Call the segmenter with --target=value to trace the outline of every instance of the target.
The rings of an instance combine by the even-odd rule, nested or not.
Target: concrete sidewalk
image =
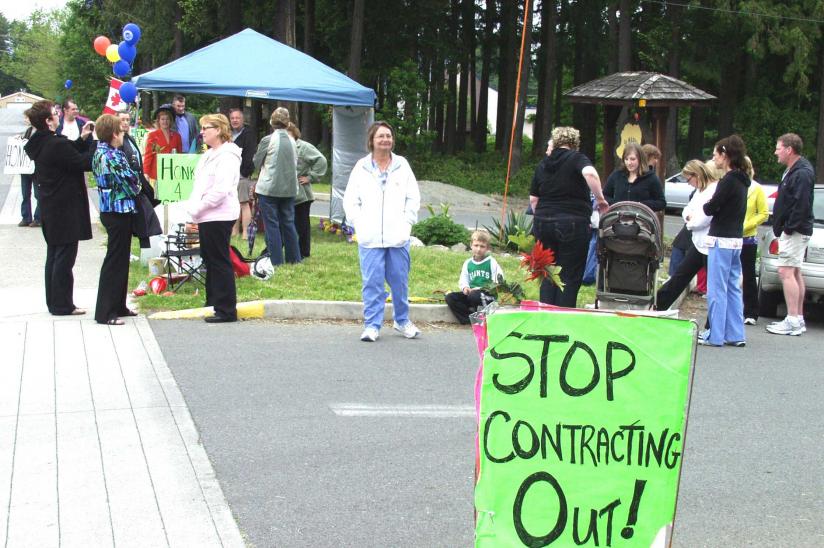
[[[47,313],[42,287],[45,246],[40,229],[19,228],[19,177],[2,176],[0,183],[8,189],[0,214],[0,251],[5,260],[0,265],[0,523],[0,543],[7,547],[108,546],[245,546],[181,394],[145,317],[128,318],[125,326],[100,326],[92,319],[104,236],[95,228],[95,240],[81,242],[75,272],[75,304],[90,311],[86,316],[54,317]]]

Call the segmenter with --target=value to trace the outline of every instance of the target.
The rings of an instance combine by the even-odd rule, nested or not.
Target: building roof
[[[28,92],[22,90],[2,96],[0,99],[3,103],[12,102],[35,102],[39,101],[44,100],[44,98]]]
[[[649,72],[619,72],[579,85],[568,90],[564,94],[570,102],[621,105],[632,104],[644,98],[647,107],[682,106],[692,105],[699,106],[715,100],[717,98],[685,82],[664,74]]]

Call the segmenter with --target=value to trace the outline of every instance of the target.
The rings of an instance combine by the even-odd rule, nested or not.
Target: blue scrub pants
[[[729,249],[719,248],[717,244],[709,249],[708,262],[708,278],[707,282],[708,316],[710,327],[709,344],[722,346],[725,342],[734,342],[745,341],[742,292],[739,283],[739,279],[741,275],[740,249]]]
[[[402,247],[392,248],[370,248],[359,246],[359,258],[362,277],[362,296],[364,307],[364,323],[365,327],[381,328],[384,316],[385,303],[387,294],[385,289],[384,280],[389,286],[391,291],[394,314],[394,319],[398,324],[403,325],[409,321],[408,286],[408,281],[411,262],[408,243]]]

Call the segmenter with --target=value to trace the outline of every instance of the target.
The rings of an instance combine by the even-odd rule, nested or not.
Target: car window
[[[824,223],[824,188],[814,189],[814,199],[813,208],[815,220],[817,222]]]

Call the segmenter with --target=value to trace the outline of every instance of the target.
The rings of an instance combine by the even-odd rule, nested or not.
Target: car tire
[[[783,291],[766,291],[761,288],[760,279],[759,281],[758,295],[759,307],[758,312],[760,316],[769,317],[777,317],[777,310],[778,306],[783,300]]]

